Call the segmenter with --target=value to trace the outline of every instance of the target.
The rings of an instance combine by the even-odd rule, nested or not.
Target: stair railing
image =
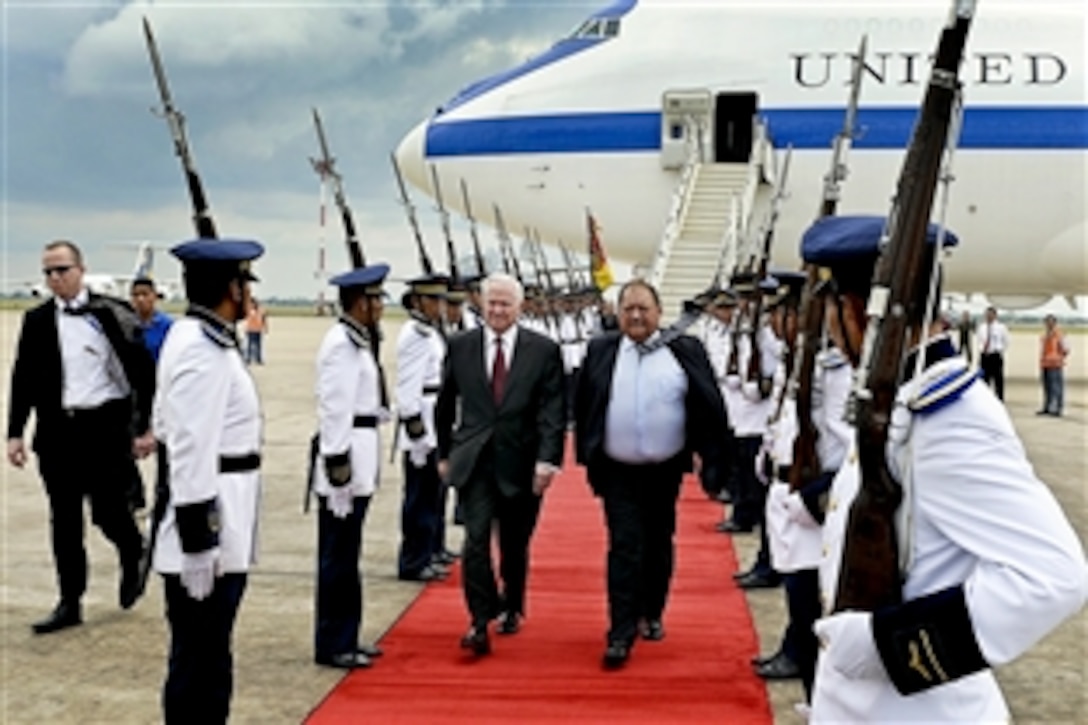
[[[649,281],[656,287],[660,287],[672,249],[680,234],[698,170],[705,157],[706,142],[704,125],[701,120],[690,115],[685,118],[687,146],[687,155],[677,184],[673,191],[669,213],[661,240],[651,263]]]

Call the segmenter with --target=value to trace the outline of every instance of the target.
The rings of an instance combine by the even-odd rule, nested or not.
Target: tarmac
[[[166,665],[167,633],[161,584],[153,579],[144,598],[129,612],[117,606],[118,569],[114,549],[88,521],[89,587],[83,601],[84,625],[47,636],[34,636],[29,626],[55,605],[56,589],[49,545],[48,506],[34,463],[21,471],[4,464],[0,508],[0,720],[5,723],[152,723],[162,721],[159,698]],[[300,723],[344,674],[312,664],[315,518],[301,511],[308,439],[315,427],[314,356],[330,318],[273,317],[265,344],[266,365],[251,368],[261,394],[265,425],[260,560],[252,572],[235,631],[235,684],[231,721],[239,723]],[[1007,407],[1041,478],[1051,487],[1084,542],[1088,533],[1088,456],[1085,444],[1088,421],[1088,335],[1074,335],[1065,416],[1059,419],[1034,416],[1041,397],[1035,362],[1037,331],[1014,332],[1008,362]],[[1088,615],[1084,610],[1017,661],[996,671],[1017,723],[1088,723],[1088,684],[1085,677]],[[366,524],[363,568],[366,576],[363,640],[374,641],[395,623],[424,585],[396,580],[401,478],[399,463],[383,459],[382,486],[373,499]],[[748,601],[765,654],[776,649],[785,616],[781,589],[749,592]],[[798,682],[769,683],[768,691],[777,723],[803,723],[793,706],[802,699]],[[0,311],[0,358],[5,381],[1,400],[6,411],[11,362],[20,314]],[[387,321],[383,357],[391,376],[398,321]],[[757,537],[736,537],[737,556],[742,567],[753,561]],[[448,646],[456,649],[461,631],[449,631]],[[456,546],[460,531],[450,526],[450,545]],[[427,682],[419,682],[418,697],[427,697]],[[393,435],[387,430],[383,435],[387,451]],[[145,462],[145,480],[151,481],[151,466]]]

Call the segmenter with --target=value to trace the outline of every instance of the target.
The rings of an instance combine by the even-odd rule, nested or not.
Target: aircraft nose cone
[[[428,121],[424,120],[407,133],[398,145],[395,154],[398,165],[405,180],[418,188],[428,189],[428,180],[425,155],[425,149]]]

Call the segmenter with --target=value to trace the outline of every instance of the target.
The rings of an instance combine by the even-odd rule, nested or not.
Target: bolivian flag
[[[614,281],[613,275],[609,265],[605,251],[599,235],[599,227],[588,208],[586,211],[588,232],[588,251],[592,276],[596,289],[603,291],[610,287]]]

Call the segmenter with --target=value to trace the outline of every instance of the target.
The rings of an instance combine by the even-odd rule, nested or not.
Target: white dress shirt
[[[509,374],[513,360],[518,330],[518,324],[513,324],[499,337],[490,327],[484,326],[484,368],[489,381],[492,375],[495,355],[497,350],[495,342],[497,338],[501,337],[506,369]]]
[[[687,377],[670,349],[663,345],[648,353],[641,353],[635,342],[624,335],[619,344],[605,424],[605,453],[614,460],[630,464],[658,463],[670,459],[684,448],[686,420],[685,399],[688,387]],[[652,342],[660,333],[656,332],[647,342]]]
[[[998,319],[991,323],[983,323],[978,327],[977,348],[980,354],[1004,354],[1008,347],[1009,341],[1009,335],[1007,327]]]
[[[70,301],[56,300],[56,321],[62,364],[63,389],[62,394],[62,407],[69,409],[88,409],[98,407],[111,400],[123,398],[129,394],[130,386],[120,361],[96,318],[89,314],[72,314],[64,310],[81,310],[89,301],[88,291],[84,289]]]

